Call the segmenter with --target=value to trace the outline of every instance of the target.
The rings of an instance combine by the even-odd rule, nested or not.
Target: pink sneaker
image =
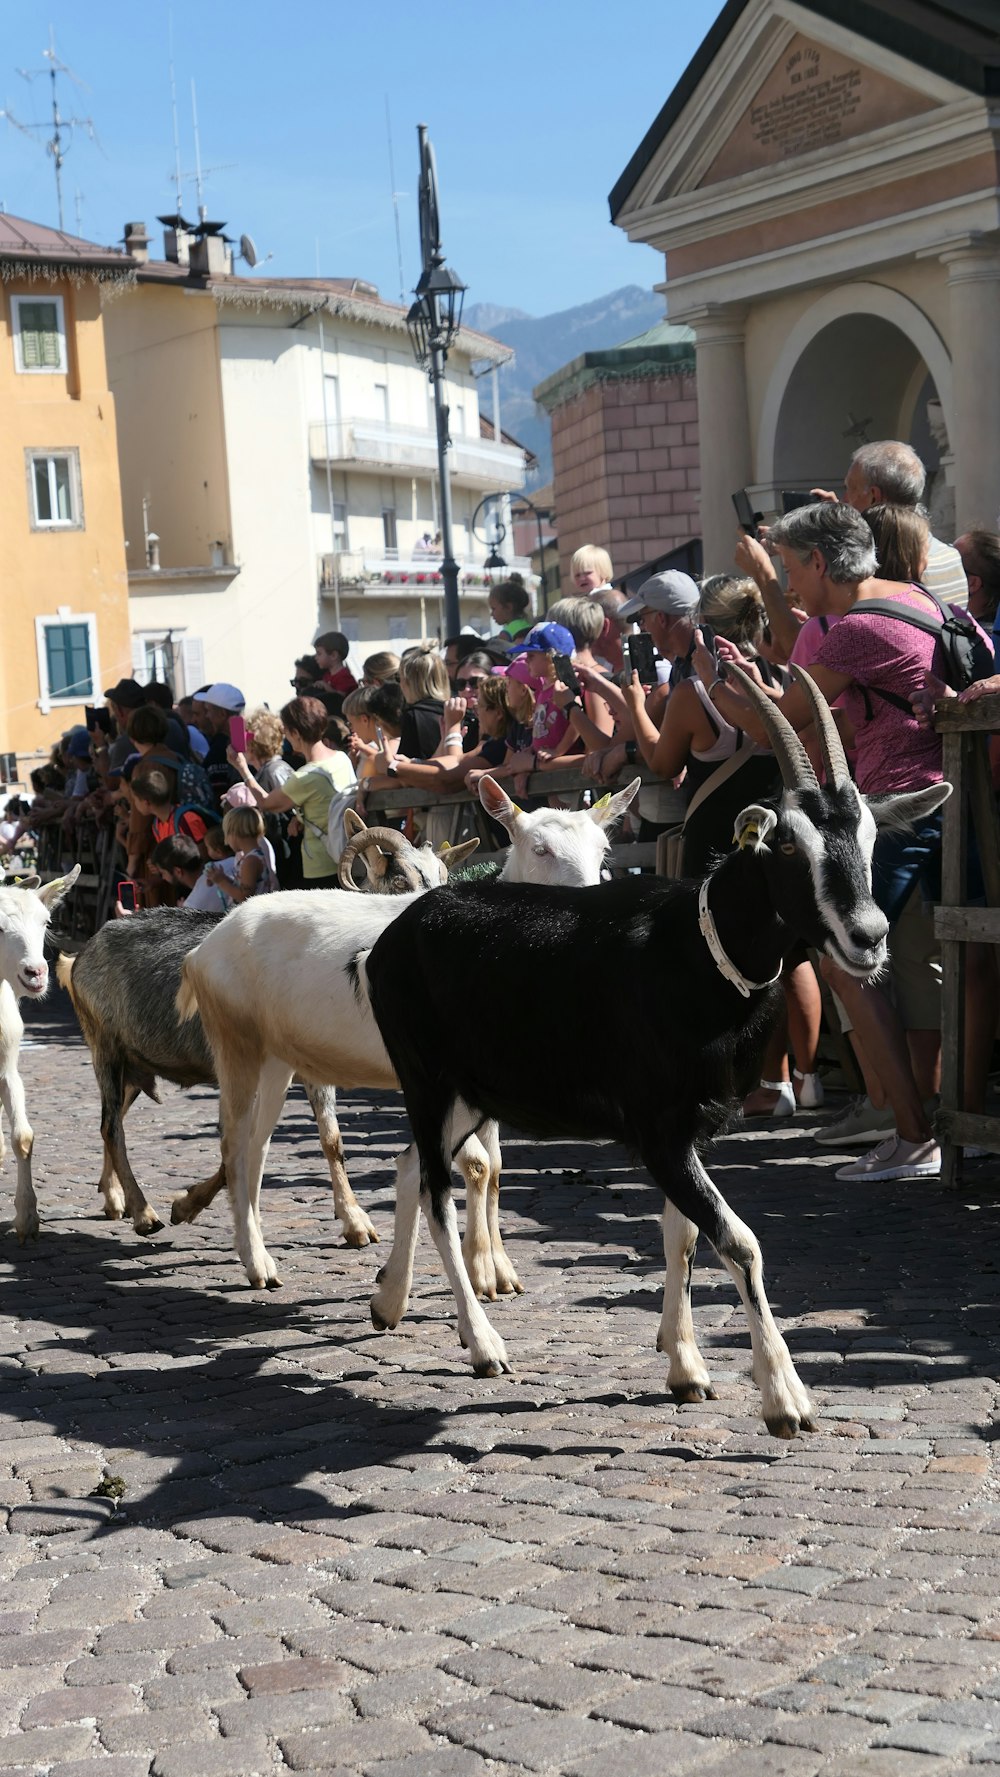
[[[908,1142],[895,1133],[857,1160],[838,1169],[834,1176],[844,1182],[929,1178],[939,1177],[941,1169],[940,1149],[933,1138],[921,1143]]]

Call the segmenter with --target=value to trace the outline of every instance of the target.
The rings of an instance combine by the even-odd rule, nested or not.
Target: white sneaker
[[[879,1111],[867,1096],[858,1096],[853,1099],[842,1113],[819,1129],[814,1138],[818,1145],[840,1148],[866,1144],[870,1141],[883,1140],[895,1133],[891,1110],[887,1107]]]
[[[933,1138],[919,1143],[907,1142],[895,1132],[867,1154],[837,1170],[834,1177],[845,1182],[872,1181],[940,1177],[941,1156],[939,1147]]]

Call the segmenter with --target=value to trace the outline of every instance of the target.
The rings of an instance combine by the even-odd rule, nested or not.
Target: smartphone
[[[116,897],[119,905],[126,911],[135,912],[139,905],[139,890],[136,882],[129,879],[124,879],[118,883]]]
[[[715,658],[717,675],[721,680],[725,681],[727,677],[727,672],[724,662],[719,659],[715,633],[711,623],[702,620],[698,626],[701,630],[703,641]]]
[[[780,497],[783,516],[812,503],[809,493],[798,490],[781,490]]]
[[[755,536],[760,515],[755,514],[751,501],[745,489],[740,489],[731,496],[738,521],[742,529],[751,536]]]
[[[558,680],[576,695],[580,694],[581,688],[579,679],[568,655],[556,653],[553,662]]]
[[[239,753],[245,753],[247,744],[247,729],[243,715],[234,715],[229,718],[228,724],[230,743],[235,751]]]
[[[637,672],[642,685],[649,687],[656,685],[658,681],[655,660],[655,652],[652,640],[647,634],[630,635],[625,640],[631,671]]]
[[[111,728],[111,720],[110,713],[105,707],[85,706],[85,724],[88,732],[93,733],[99,731],[110,736]]]

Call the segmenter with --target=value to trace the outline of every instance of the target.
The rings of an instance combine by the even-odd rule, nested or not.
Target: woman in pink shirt
[[[843,504],[821,503],[791,512],[772,529],[770,540],[785,568],[790,598],[811,616],[835,618],[808,668],[820,690],[837,712],[846,743],[854,745],[857,786],[866,794],[919,791],[942,781],[940,737],[917,723],[910,704],[923,691],[925,675],[940,663],[936,635],[890,616],[864,612],[867,600],[890,600],[941,620],[940,606],[917,585],[875,579],[876,553],[871,531],[860,513]],[[934,1177],[940,1173],[940,1158],[911,1067],[905,1036],[896,1011],[878,984],[863,984],[824,958],[823,971],[848,1010],[857,1036],[877,1068],[893,1113],[897,1133],[859,1161],[838,1170],[844,1180]],[[880,830],[873,858],[873,897],[893,926],[918,882],[935,897],[934,872],[940,856],[941,816],[940,811],[916,820],[909,833]],[[765,731],[748,704],[713,674],[707,653],[698,667],[722,716],[763,740]],[[798,731],[812,720],[804,693],[795,685],[778,701],[778,707]]]

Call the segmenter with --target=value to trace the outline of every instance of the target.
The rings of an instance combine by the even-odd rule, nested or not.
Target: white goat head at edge
[[[44,956],[44,940],[52,911],[71,889],[81,871],[78,863],[66,876],[57,878],[41,886],[36,875],[13,879],[5,886],[0,886],[0,980],[8,985],[16,998],[42,999],[49,987],[49,968]],[[0,873],[0,885],[6,881]]]

